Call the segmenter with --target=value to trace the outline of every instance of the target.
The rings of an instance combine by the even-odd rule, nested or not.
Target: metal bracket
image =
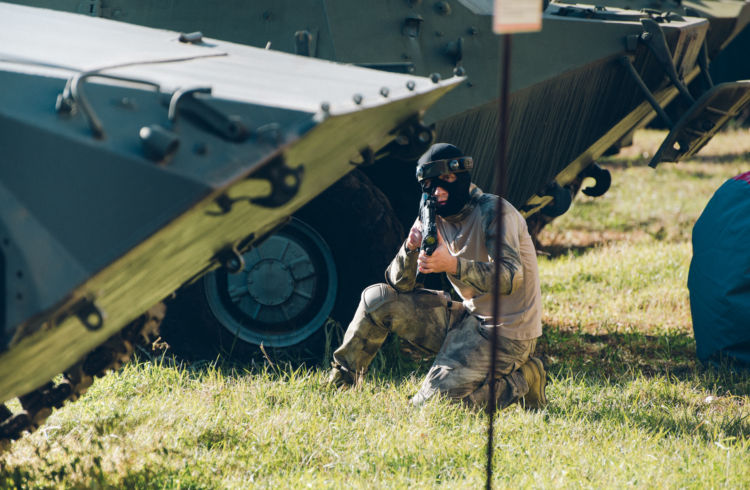
[[[103,325],[105,316],[102,310],[96,305],[94,301],[88,298],[82,298],[77,302],[64,314],[59,319],[56,323],[61,323],[66,318],[73,315],[77,317],[84,327],[91,331],[98,331]]]
[[[87,121],[94,137],[98,139],[102,139],[106,136],[102,123],[94,111],[83,90],[84,82],[90,78],[103,78],[150,86],[155,88],[157,93],[160,93],[160,84],[145,80],[100,73],[94,71],[79,73],[68,79],[63,92],[58,95],[56,102],[56,111],[60,114],[73,115],[79,107]]]
[[[402,29],[402,34],[410,38],[415,39],[419,37],[423,20],[422,16],[418,15],[409,15],[405,18]]]
[[[642,91],[646,99],[659,116],[668,127],[672,128],[674,124],[671,119],[662,108],[636,70],[628,56],[622,56],[618,61],[623,65]]]
[[[211,87],[201,87],[189,89],[181,89],[174,92],[170,100],[168,114],[169,119],[174,123],[178,111],[197,120],[213,133],[228,141],[239,143],[245,141],[250,137],[250,133],[239,118],[226,115],[194,96],[198,94],[211,95]]]
[[[264,166],[256,173],[250,176],[251,179],[264,179],[270,182],[272,189],[270,195],[262,198],[249,199],[251,203],[265,207],[274,208],[282,206],[290,201],[298,193],[304,171],[304,167],[301,165],[295,169],[288,167],[282,158],[277,158]]]
[[[312,56],[312,34],[306,30],[294,32],[295,48],[295,54],[302,56]]]
[[[703,41],[700,52],[697,60],[701,70],[701,74],[702,74],[708,86],[709,87],[713,87],[714,83],[709,72],[709,61],[707,47],[707,38]]]
[[[215,204],[219,207],[219,211],[211,211],[206,213],[212,216],[221,216],[230,212],[235,203],[246,201],[253,204],[269,208],[274,208],[282,206],[289,202],[298,193],[305,167],[301,165],[295,169],[286,166],[283,158],[279,157],[265,165],[255,173],[247,177],[248,180],[267,180],[271,186],[271,191],[269,195],[257,198],[249,197],[230,198],[226,193],[219,196],[215,199]]]
[[[230,274],[238,274],[245,268],[245,262],[243,256],[233,245],[222,250],[216,254],[216,259]]]
[[[377,159],[387,154],[399,159],[407,161],[416,160],[429,146],[434,141],[436,134],[434,126],[426,126],[417,118],[412,118],[400,127],[394,140],[377,152]]]
[[[101,17],[102,5],[102,0],[82,0],[78,5],[76,11],[78,13],[94,17]]]
[[[661,10],[645,8],[640,11],[646,14],[652,19],[658,22],[664,22],[668,23],[674,21],[683,21],[685,20],[683,16],[675,12],[671,11],[661,11]],[[682,0],[678,0],[678,2]]]
[[[373,165],[375,162],[375,156],[374,152],[371,147],[367,146],[360,150],[359,154],[361,158],[361,161],[350,160],[349,163],[357,167],[367,167]]]
[[[562,6],[559,4],[554,4],[549,9],[545,9],[546,14],[565,17],[602,20],[629,21],[637,21],[645,15],[642,11],[623,11],[609,10],[605,7],[601,6],[593,6],[595,7],[572,5]]]
[[[181,33],[178,38],[179,42],[183,43],[194,44],[198,44],[202,43],[203,39],[203,35],[201,31],[195,31],[188,33]]]
[[[268,144],[277,147],[283,143],[284,136],[281,130],[281,127],[278,123],[272,122],[259,127],[255,131],[258,142]]]
[[[692,104],[695,100],[690,93],[678,74],[663,31],[658,23],[650,18],[640,20],[645,32],[641,34],[640,38],[652,52],[661,65],[670,80],[680,93],[684,97]]]

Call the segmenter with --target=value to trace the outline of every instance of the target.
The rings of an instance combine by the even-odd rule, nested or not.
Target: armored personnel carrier
[[[359,165],[365,155],[377,152],[458,82],[458,78],[440,81],[349,66],[190,35],[59,12],[0,3],[0,145],[3,149],[0,178],[0,402],[19,396],[24,411],[14,414],[0,404],[0,442],[6,442],[41,423],[53,407],[81,393],[96,375],[126,359],[138,337],[156,328],[164,314],[162,300],[184,284],[217,267],[236,273],[251,269],[258,282],[282,269],[286,282],[273,283],[275,296],[287,299],[280,313],[294,312],[310,298],[326,297],[335,287],[336,275],[316,270],[319,257],[291,243],[273,257],[250,263],[243,254],[263,251],[263,242],[303,205]],[[268,294],[269,285],[253,286]],[[64,372],[61,382],[49,381]]]
[[[427,110],[422,120],[403,127],[388,145],[374,152],[372,145],[358,157],[361,167],[296,213],[289,226],[242,256],[247,266],[236,276],[221,268],[177,292],[164,324],[178,331],[192,321],[236,346],[237,342],[283,347],[306,341],[331,316],[346,323],[365,284],[381,280],[383,269],[416,213],[418,192],[413,176],[413,161],[435,139],[455,143],[478,162],[472,178],[481,188],[493,189],[501,48],[491,29],[492,0],[370,2],[346,0],[265,0],[216,4],[191,0],[158,3],[142,0],[18,0],[25,3],[189,33],[197,32],[234,42],[392,72],[446,78],[455,72],[467,75],[458,87]],[[610,184],[609,174],[595,164],[600,156],[654,117],[662,117],[673,129],[654,163],[678,159],[695,151],[748,102],[744,83],[709,87],[704,95],[689,92],[688,83],[706,75],[710,53],[722,46],[748,23],[748,5],[743,3],[713,29],[710,20],[688,16],[686,12],[610,8],[552,3],[547,6],[541,32],[513,36],[507,198],[537,225],[565,212],[585,177],[596,182],[583,190],[587,195],[602,195]],[[288,278],[289,263],[276,257],[288,248],[306,249],[316,276],[331,277],[326,295],[294,294]],[[676,114],[667,115],[664,108],[675,99],[685,99]],[[305,91],[308,80],[299,76],[297,90]],[[289,309],[290,297],[301,303]]]

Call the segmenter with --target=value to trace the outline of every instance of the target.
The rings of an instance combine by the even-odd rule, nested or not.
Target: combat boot
[[[519,369],[527,382],[529,389],[522,402],[524,407],[528,409],[540,409],[547,405],[547,401],[545,392],[546,386],[546,372],[540,359],[531,356]]]
[[[326,385],[337,388],[346,388],[354,385],[354,379],[352,375],[349,371],[337,364],[333,364],[333,366],[330,372],[327,380]]]

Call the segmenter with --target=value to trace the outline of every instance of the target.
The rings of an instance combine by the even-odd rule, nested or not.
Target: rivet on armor
[[[449,3],[448,2],[443,0],[435,3],[435,10],[441,15],[450,15],[451,11],[451,7]]]

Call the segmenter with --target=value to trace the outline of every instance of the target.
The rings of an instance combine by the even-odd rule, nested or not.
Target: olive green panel
[[[103,3],[111,8],[104,15],[115,20],[153,27],[163,28],[185,32],[201,31],[205,36],[264,48],[270,40],[272,49],[295,53],[294,32],[308,29],[316,40],[316,56],[322,58],[331,59],[330,44],[325,41],[327,37],[324,8],[319,0],[297,0],[293,2],[226,0],[219,2],[211,2],[203,0],[179,0],[171,2],[155,2],[147,0],[108,0]]]
[[[269,41],[273,50],[295,53],[294,32],[307,30],[312,36],[312,54],[318,58],[329,59],[334,58],[327,27],[324,3],[320,0],[293,0],[284,1],[262,0],[223,0],[216,2],[201,0],[175,0],[171,1],[131,0],[13,0],[9,3],[80,13],[150,27],[186,32],[201,31],[204,36],[264,48]]]
[[[415,73],[424,76],[437,72],[443,77],[451,76],[456,64],[450,53],[458,39],[462,39],[462,58],[460,65],[466,70],[467,82],[449,94],[427,113],[426,122],[431,123],[494,100],[498,91],[499,64],[501,59],[500,38],[491,31],[491,16],[475,14],[457,2],[449,2],[449,13],[444,13],[432,2],[421,2],[414,6],[404,0],[392,0],[363,4],[346,0],[328,0],[327,5],[328,19],[338,61],[358,63],[385,63],[414,62]],[[620,54],[624,49],[626,35],[642,33],[640,22],[607,22],[545,16],[542,32],[513,35],[513,68],[511,83],[511,91],[520,90],[603,59]],[[408,28],[410,15],[422,17],[418,37],[410,37]]]

